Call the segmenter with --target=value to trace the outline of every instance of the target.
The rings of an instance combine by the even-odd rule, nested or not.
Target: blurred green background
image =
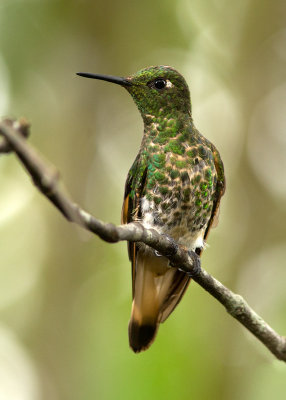
[[[242,294],[253,308],[281,334],[286,333],[286,223],[286,111],[286,4],[284,0],[242,0],[238,2],[222,0],[117,1],[113,0],[0,0],[0,116],[25,117],[32,123],[31,143],[60,170],[65,184],[75,201],[102,220],[119,223],[125,176],[139,148],[143,127],[139,113],[128,94],[117,86],[103,82],[86,80],[74,75],[79,71],[103,73],[124,76],[150,65],[164,64],[174,66],[186,77],[191,89],[194,121],[199,130],[217,146],[224,161],[227,180],[227,190],[222,202],[219,227],[210,234],[209,247],[202,256],[202,266],[234,291]],[[130,268],[125,243],[109,245],[66,221],[34,187],[14,155],[0,157],[0,399],[10,400],[171,399],[200,399],[247,400],[286,399],[286,367],[224,311],[223,307],[193,282],[177,310],[160,329],[157,340],[147,352],[135,356],[128,347],[127,328],[131,306]]]

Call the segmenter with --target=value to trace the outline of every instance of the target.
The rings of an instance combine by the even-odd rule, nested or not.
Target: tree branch
[[[204,270],[197,270],[196,258],[193,253],[178,245],[170,238],[160,234],[155,230],[147,229],[141,224],[137,222],[116,226],[111,223],[105,223],[95,218],[81,208],[69,198],[59,186],[59,174],[54,166],[44,160],[25,140],[29,131],[26,120],[13,121],[5,119],[0,122],[0,134],[4,137],[0,143],[0,153],[15,152],[19,159],[37,187],[58,209],[68,221],[75,223],[95,234],[107,242],[114,243],[121,241],[142,242],[151,247],[169,259],[172,266],[192,275],[192,279],[196,282],[214,297],[226,308],[227,312],[235,318],[251,332],[280,360],[286,361],[286,338],[281,336],[276,332],[258,315],[252,310],[244,299],[230,290]]]

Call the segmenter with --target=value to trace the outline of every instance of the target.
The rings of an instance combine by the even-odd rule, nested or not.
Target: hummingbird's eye
[[[170,81],[163,78],[158,78],[148,82],[147,85],[148,86],[153,89],[158,89],[156,90],[160,91],[166,88],[170,88],[174,86],[173,85]]]
[[[157,78],[154,82],[154,86],[155,88],[161,90],[159,89],[163,89],[165,88],[167,83],[164,79],[160,78],[158,80]]]

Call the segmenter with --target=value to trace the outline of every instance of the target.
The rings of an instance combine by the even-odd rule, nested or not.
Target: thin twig
[[[59,187],[59,175],[56,169],[42,158],[26,141],[23,134],[23,129],[27,132],[27,123],[22,121],[16,122],[9,120],[2,120],[0,124],[0,133],[4,138],[5,145],[0,146],[0,152],[14,151],[40,191],[54,204],[67,220],[73,222],[94,233],[107,242],[114,243],[121,241],[142,242],[148,245],[169,259],[172,266],[193,275],[192,278],[202,287],[220,302],[226,308],[227,312],[235,318],[251,332],[280,360],[286,361],[286,338],[281,336],[276,332],[258,315],[249,306],[241,296],[234,293],[202,269],[197,273],[195,258],[193,254],[177,244],[169,238],[151,229],[147,229],[141,224],[137,222],[116,226],[111,223],[105,223],[95,218],[72,201]]]

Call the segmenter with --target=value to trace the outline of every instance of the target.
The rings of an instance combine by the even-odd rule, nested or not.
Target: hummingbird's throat
[[[162,111],[158,116],[147,114],[143,115],[144,125],[144,129],[145,135],[150,139],[147,141],[151,141],[155,144],[160,146],[165,145],[169,145],[171,140],[178,140],[178,146],[180,147],[182,143],[186,141],[192,133],[192,129],[193,125],[190,115],[182,115],[181,113],[170,115],[165,116]]]

